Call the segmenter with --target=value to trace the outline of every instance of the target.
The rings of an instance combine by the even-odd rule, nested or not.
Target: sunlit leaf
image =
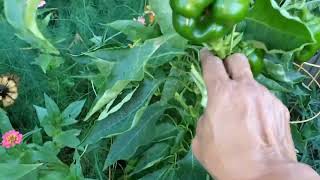
[[[148,102],[150,98],[158,87],[160,82],[156,80],[154,81],[146,81],[142,84],[139,87],[133,95],[130,101],[124,104],[119,110],[112,114],[111,114],[106,118],[102,120],[96,122],[90,130],[86,137],[82,143],[84,145],[89,144],[93,144],[104,138],[110,137],[126,131],[133,127],[140,121],[141,115],[144,112],[146,103]]]
[[[244,38],[247,40],[253,40],[262,42],[268,50],[276,50],[291,51],[296,49],[308,43],[312,43],[314,41],[311,33],[305,24],[301,22],[298,18],[292,16],[285,10],[280,8],[274,0],[260,0],[255,2],[253,9],[250,12],[246,19],[246,27],[244,31]]]

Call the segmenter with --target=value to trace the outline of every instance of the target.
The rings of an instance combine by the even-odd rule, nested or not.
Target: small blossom
[[[46,1],[45,0],[41,0],[38,6],[38,8],[42,8],[46,5]]]
[[[153,24],[155,20],[155,13],[151,11],[148,13],[149,19],[150,24]]]
[[[141,24],[146,25],[146,22],[145,17],[141,16],[139,16],[138,19],[134,18],[134,21],[140,22]]]
[[[7,132],[2,136],[2,146],[6,148],[10,148],[13,147],[18,144],[21,144],[23,137],[23,135],[17,131],[13,130],[11,130]]]

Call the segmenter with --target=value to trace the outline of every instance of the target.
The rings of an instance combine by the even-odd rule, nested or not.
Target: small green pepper
[[[191,41],[200,43],[205,42],[219,38],[226,34],[230,29],[218,24],[209,22],[212,20],[210,17],[204,17],[200,19],[187,18],[179,14],[174,13],[173,16],[173,25],[175,29],[179,34],[187,39],[191,40]]]
[[[188,18],[196,18],[202,15],[204,11],[204,9],[210,5],[213,1],[214,0],[171,0],[170,3],[171,6],[175,13],[177,13]]]
[[[251,68],[252,72],[255,77],[257,76],[263,71],[264,67],[264,58],[265,54],[264,50],[260,49],[256,49],[247,55]]]
[[[199,43],[207,42],[211,42],[222,37],[231,31],[233,25],[244,19],[248,11],[250,5],[248,0],[181,0],[171,0],[170,2],[173,12],[172,19],[175,30],[182,36],[189,40]]]
[[[218,24],[219,23],[232,26],[237,23],[238,23],[243,20],[246,16],[249,10],[250,0],[217,0],[212,8],[213,16]]]

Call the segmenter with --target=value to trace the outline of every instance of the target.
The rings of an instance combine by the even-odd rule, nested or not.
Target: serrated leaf
[[[104,138],[110,137],[126,131],[133,127],[140,119],[139,113],[143,113],[145,109],[144,107],[150,98],[158,87],[161,82],[157,80],[151,81],[146,80],[142,83],[134,94],[130,101],[124,104],[121,109],[114,113],[109,115],[107,118],[100,121],[96,121],[84,140],[83,145],[89,144],[93,144]]]
[[[305,24],[301,22],[298,18],[292,16],[285,10],[280,8],[274,0],[260,0],[255,2],[253,9],[249,13],[246,19],[246,27],[244,30],[244,38],[247,40],[253,40],[261,42],[265,45],[268,50],[274,50],[291,51],[296,49],[308,43],[312,43],[314,41],[311,33]]]
[[[134,155],[138,148],[151,142],[152,142],[153,138],[155,135],[154,131],[155,125],[157,121],[168,107],[163,105],[160,103],[156,103],[149,106],[144,113],[141,118],[138,124],[131,130],[117,137],[115,141],[112,145],[109,153],[105,163],[105,168],[113,164],[118,160],[127,160]]]

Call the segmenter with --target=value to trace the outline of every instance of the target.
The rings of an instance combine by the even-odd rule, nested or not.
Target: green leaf
[[[0,108],[0,129],[2,134],[6,133],[8,131],[12,130],[13,128],[9,119],[6,113],[3,109]]]
[[[171,166],[167,166],[163,168],[156,171],[152,173],[148,174],[138,180],[175,180],[180,179],[176,176],[175,175],[175,171]]]
[[[36,20],[37,16],[37,10],[40,0],[30,0],[26,1],[22,0],[4,0],[4,10],[7,20],[16,30],[19,37],[33,46],[40,49],[41,51],[46,53],[51,54],[59,55],[59,51],[45,38],[38,28]]]
[[[163,90],[161,94],[161,100],[165,102],[169,101],[170,99],[174,97],[175,93],[179,91],[184,87],[182,83],[181,82],[180,78],[185,72],[180,70],[179,68],[173,67],[172,67],[170,71],[169,77],[166,81],[164,85]]]
[[[114,113],[109,115],[107,118],[100,121],[96,121],[84,140],[83,145],[93,144],[104,138],[110,137],[126,131],[133,127],[140,119],[139,111],[143,112],[145,108],[144,107],[156,90],[161,82],[157,80],[151,81],[145,80],[139,87],[134,94],[130,101],[124,104],[121,109]]]
[[[291,51],[296,49],[308,43],[313,43],[313,38],[311,33],[305,24],[301,22],[298,18],[292,16],[285,10],[280,8],[274,0],[260,0],[255,2],[254,7],[249,13],[246,19],[246,27],[244,30],[244,38],[247,40],[253,40],[261,42],[265,45],[268,50],[276,50]]]
[[[166,143],[157,143],[155,144],[145,152],[143,154],[142,158],[140,159],[131,175],[141,172],[143,170],[153,166],[154,165],[159,162],[168,155],[170,147],[171,146]]]
[[[39,146],[37,147],[37,151],[32,151],[32,159],[35,161],[51,163],[57,163],[62,164],[62,163],[57,156],[57,155],[60,151],[60,149],[54,142],[50,141],[47,142],[42,145],[44,146]]]
[[[297,149],[300,153],[304,152],[305,148],[306,142],[303,137],[297,126],[298,125],[291,125],[291,130],[293,141],[294,139],[294,144]]]
[[[179,132],[177,127],[174,125],[170,123],[159,123],[161,124],[157,124],[157,128],[155,130],[155,136],[153,140],[153,142],[159,142],[164,141],[170,139],[176,138]]]
[[[24,176],[40,167],[43,164],[23,164],[5,163],[0,163],[0,179],[4,179],[17,180],[24,177]]]
[[[30,0],[26,1],[22,0],[4,0],[4,12],[7,20],[14,28],[18,37],[31,45],[32,47],[37,48],[41,51],[41,55],[35,59],[33,63],[39,65],[44,73],[48,69],[58,67],[63,61],[63,59],[59,57],[60,53],[44,36],[40,31],[37,24],[37,11],[40,0]]]
[[[313,123],[306,123],[301,130],[302,135],[307,139],[314,138],[312,137],[319,136],[319,129],[317,129]]]
[[[207,105],[208,99],[208,95],[206,86],[204,80],[202,76],[198,71],[192,63],[191,68],[191,77],[197,86],[200,91],[200,92],[202,96],[201,105],[204,107],[208,106]]]
[[[265,67],[265,68],[267,72],[272,78],[273,79],[278,81],[292,84],[292,81],[287,77],[286,72],[282,64],[277,64],[265,59],[264,61]]]
[[[54,100],[49,97],[49,96],[45,94],[45,96],[44,94],[46,108],[48,112],[48,114],[60,114],[60,111],[58,106],[54,101]]]
[[[112,100],[127,86],[129,82],[134,81],[141,81],[144,76],[144,69],[147,62],[150,58],[161,46],[164,43],[173,36],[163,36],[158,38],[146,41],[143,45],[128,49],[102,49],[92,52],[85,54],[94,59],[100,59],[109,62],[113,64],[113,68],[109,76],[108,83],[105,91],[88,113],[85,120],[88,120],[91,116],[102,108]],[[130,67],[130,70],[127,68]]]
[[[162,65],[168,62],[173,60],[173,58],[178,57],[176,56],[186,55],[185,48],[186,50],[188,41],[179,35],[175,33],[172,33],[172,38],[168,39],[153,55],[152,57],[148,62],[148,66],[157,67]]]
[[[105,119],[106,118],[111,114],[119,110],[123,105],[129,101],[130,101],[130,100],[137,89],[136,87],[134,90],[129,93],[123,98],[121,102],[120,102],[111,109],[109,111],[109,109],[112,104],[108,105],[110,106],[107,105],[106,109],[101,113],[98,119],[99,120]],[[112,103],[115,101],[111,101]]]
[[[191,150],[182,160],[178,161],[178,168],[176,171],[177,176],[181,179],[187,180],[188,179],[192,180],[195,179],[207,179],[207,177],[210,177],[206,171],[197,160],[193,154]]]
[[[112,88],[106,90],[103,94],[97,101],[91,109],[85,118],[85,121],[89,120],[89,118],[102,108],[107,104],[117,97],[121,92],[129,83],[131,81],[124,80],[117,82],[116,82]]]
[[[82,101],[77,101],[70,104],[62,113],[63,122],[62,126],[64,126],[76,123],[77,121],[75,120],[79,115],[81,112],[84,105],[86,101],[87,100],[80,100]]]
[[[76,162],[70,165],[70,174],[75,177],[77,178],[75,179],[82,178],[83,178],[83,173],[81,165],[81,158],[78,152],[78,150],[75,150],[75,151],[74,155],[73,160]]]
[[[37,116],[40,122],[40,123],[44,121],[45,117],[48,116],[48,112],[46,108],[45,110],[45,108],[34,105],[34,107],[36,111]]]
[[[41,132],[42,129],[37,127],[37,125],[34,129],[35,133],[32,134],[32,141],[34,144],[38,144],[39,145],[43,144],[43,140]]]
[[[161,34],[157,25],[150,26],[146,26],[141,23],[137,21],[129,20],[117,20],[107,25],[127,35],[128,39],[132,41],[142,40],[142,41],[150,39],[155,38],[161,35]]]
[[[68,147],[75,148],[80,144],[80,140],[76,137],[80,134],[81,130],[73,129],[72,130],[64,131],[59,134],[53,138],[54,141],[58,143]]]
[[[134,155],[138,148],[151,142],[152,142],[153,138],[155,135],[154,130],[156,126],[156,123],[159,119],[163,113],[168,107],[163,105],[160,103],[156,103],[149,106],[146,110],[138,123],[132,130],[128,131],[117,137],[115,141],[112,145],[109,153],[105,163],[105,168],[113,164],[118,160],[127,160]]]
[[[51,70],[59,67],[60,65],[64,63],[64,59],[60,57],[51,55],[52,54],[40,54],[35,60],[32,64],[38,65],[45,74],[48,71],[46,70]]]
[[[162,1],[156,0],[149,0],[149,3],[156,16],[156,20],[159,24],[162,32],[164,34],[169,34],[175,31],[172,24],[172,10],[170,6],[170,0],[160,0]]]
[[[289,92],[289,90],[283,86],[281,85],[277,82],[264,76],[264,75],[261,74],[257,76],[256,79],[259,83],[263,85],[270,90],[284,92]]]

